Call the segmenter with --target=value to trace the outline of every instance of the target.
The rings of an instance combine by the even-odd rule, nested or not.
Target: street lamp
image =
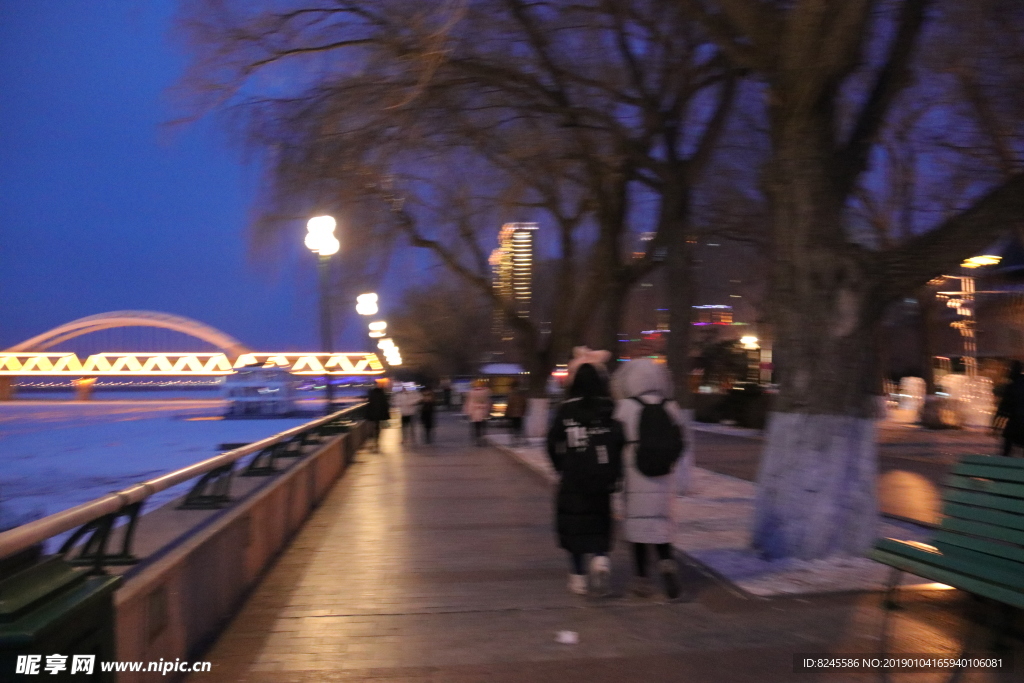
[[[392,339],[388,338],[384,338],[379,341],[377,346],[382,352],[388,364],[392,366],[398,366],[402,364],[402,360],[398,348]]]
[[[366,293],[358,296],[357,301],[356,311],[358,314],[368,316],[377,314],[378,310],[378,297],[376,293]]]
[[[381,338],[385,337],[387,325],[386,321],[375,321],[368,324],[369,334],[369,338]]]
[[[325,215],[311,218],[307,223],[307,234],[304,241],[306,247],[318,255],[321,342],[323,349],[329,356],[333,353],[330,312],[327,294],[329,266],[330,257],[339,251],[340,243],[334,234],[336,222],[333,217]],[[325,414],[332,413],[333,397],[333,388],[330,375],[326,368],[327,361],[325,361],[326,404]]]

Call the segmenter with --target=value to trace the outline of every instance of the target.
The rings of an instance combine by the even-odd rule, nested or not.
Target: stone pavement
[[[395,429],[386,431],[382,453],[364,452],[263,580],[251,598],[203,659],[213,662],[213,673],[193,675],[188,681],[275,683],[336,681],[600,683],[606,681],[875,681],[880,673],[793,673],[794,653],[957,653],[966,624],[961,620],[963,596],[951,590],[907,594],[904,610],[893,614],[887,640],[880,640],[884,614],[875,593],[755,600],[738,594],[688,566],[683,569],[687,593],[679,602],[622,596],[629,569],[623,543],[612,553],[615,595],[604,600],[566,593],[566,558],[553,544],[551,486],[494,448],[469,448],[467,425],[445,414],[437,443],[431,446],[400,446]],[[892,674],[888,681],[936,682],[948,679],[948,672]],[[960,681],[1020,680],[987,673],[971,673]],[[579,643],[566,646],[555,641],[557,631],[576,631]]]

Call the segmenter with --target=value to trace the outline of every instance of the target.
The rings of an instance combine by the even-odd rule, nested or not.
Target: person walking
[[[420,421],[423,429],[424,437],[424,443],[428,445],[432,443],[432,436],[435,423],[435,395],[432,389],[425,387],[420,393]]]
[[[650,596],[655,588],[649,576],[648,559],[652,547],[658,557],[657,570],[661,577],[666,595],[672,600],[680,594],[678,566],[674,558],[671,542],[673,523],[670,512],[672,499],[683,491],[686,481],[682,455],[685,445],[685,420],[679,405],[672,399],[673,389],[671,377],[666,367],[650,359],[633,359],[616,372],[612,382],[617,399],[614,416],[622,424],[627,444],[624,453],[624,497],[625,517],[623,537],[632,544],[634,571],[631,592],[642,597]]]
[[[471,423],[473,441],[477,447],[485,445],[484,441],[486,421],[489,417],[492,407],[491,392],[485,379],[478,379],[471,390],[467,393],[463,407],[463,411]]]
[[[588,593],[588,572],[585,564],[586,556],[592,555],[589,565],[589,590],[599,596],[608,594],[610,582],[610,562],[608,556],[612,540],[611,494],[622,473],[622,454],[624,438],[621,426],[612,418],[614,404],[608,393],[607,381],[599,365],[584,363],[578,367],[570,385],[569,396],[560,406],[547,437],[547,451],[553,466],[560,476],[556,497],[555,524],[559,547],[569,552],[571,568],[568,581],[568,591],[580,595]]]
[[[1003,387],[1002,396],[996,414],[996,419],[1005,421],[1002,433],[1003,444],[1002,451],[1003,456],[1010,457],[1014,446],[1024,448],[1024,373],[1024,365],[1019,361],[1015,360],[1011,364],[1008,376],[1009,382]]]
[[[417,413],[420,398],[418,392],[402,387],[396,395],[395,401],[401,415],[402,435],[402,442],[410,441],[411,443],[415,443],[415,426],[413,420]]]
[[[505,416],[507,418],[511,431],[513,445],[518,445],[522,443],[523,439],[523,419],[525,415],[527,406],[526,395],[520,388],[520,384],[518,379],[513,379],[511,385],[506,407]]]
[[[365,409],[365,418],[371,424],[372,432],[371,437],[373,440],[375,451],[379,451],[380,445],[380,441],[381,423],[387,421],[390,417],[390,404],[388,396],[379,383],[376,383],[369,391],[367,395],[367,405]]]

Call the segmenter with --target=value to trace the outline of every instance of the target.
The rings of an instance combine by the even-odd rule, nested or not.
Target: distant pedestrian
[[[612,417],[614,404],[609,395],[607,382],[602,366],[597,363],[585,363],[576,368],[570,384],[569,397],[560,405],[547,437],[547,451],[553,465],[560,477],[556,498],[556,516],[555,523],[559,546],[569,552],[571,568],[568,583],[569,592],[585,595],[588,591],[586,556],[592,555],[589,565],[589,588],[597,595],[607,595],[610,583],[610,564],[608,556],[611,546],[613,525],[612,520],[611,495],[622,472],[622,452],[624,439],[621,427]]]
[[[625,511],[624,538],[632,544],[635,575],[631,587],[632,593],[646,597],[654,591],[648,571],[648,558],[651,546],[658,558],[657,568],[668,597],[674,599],[680,594],[677,562],[673,559],[671,505],[674,496],[683,492],[686,474],[682,456],[685,445],[685,422],[683,414],[677,403],[671,399],[673,389],[671,377],[665,366],[650,359],[636,359],[628,362],[616,372],[613,381],[617,397],[615,417],[623,426],[627,443],[624,454],[624,495]]]
[[[381,427],[381,423],[387,421],[390,417],[390,405],[388,395],[378,383],[367,393],[367,405],[365,411],[366,420],[371,424],[372,432],[371,436],[373,440],[375,450],[379,450],[379,444]]]
[[[473,443],[478,446],[486,445],[484,441],[486,422],[489,418],[492,407],[491,392],[487,385],[486,380],[480,379],[474,383],[473,387],[466,395],[462,410],[471,423]]]
[[[424,440],[425,444],[431,444],[433,431],[435,424],[435,394],[428,386],[420,391],[420,421],[423,428]]]
[[[996,414],[996,419],[1002,418],[1005,422],[1002,432],[1003,443],[1001,455],[1010,457],[1014,446],[1024,448],[1024,373],[1024,365],[1019,361],[1014,360],[1011,365],[1008,376],[1009,383],[1004,386],[1002,396]]]
[[[527,404],[525,392],[520,389],[520,384],[518,379],[513,379],[507,401],[505,416],[510,426],[513,445],[521,444],[523,439],[523,420],[526,412]]]
[[[450,410],[452,406],[452,389],[451,380],[447,377],[442,380],[441,385],[442,404],[446,410]]]
[[[407,441],[415,444],[415,426],[412,418],[417,414],[420,398],[418,392],[401,387],[395,396],[395,403],[401,414],[402,438],[403,443]]]

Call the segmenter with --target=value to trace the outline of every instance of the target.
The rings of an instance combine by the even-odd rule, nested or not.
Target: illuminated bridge
[[[227,334],[194,320],[179,316],[145,311],[118,311],[86,317],[67,323],[0,352],[0,379],[14,377],[128,377],[173,376],[211,377],[231,374],[240,368],[256,366],[284,368],[297,375],[375,375],[384,373],[384,367],[375,353],[367,352],[312,353],[290,352],[254,352]],[[192,337],[218,350],[211,352],[101,352],[88,354],[83,358],[73,351],[53,351],[53,347],[82,336],[123,328],[157,328]]]

